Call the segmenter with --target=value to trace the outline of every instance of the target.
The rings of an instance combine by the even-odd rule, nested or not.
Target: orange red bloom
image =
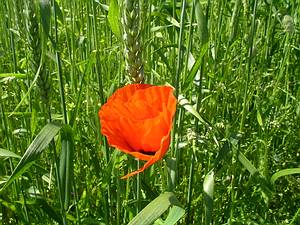
[[[146,162],[144,166],[121,178],[127,178],[143,171],[157,161],[163,158],[168,149],[170,142],[170,134],[172,126],[172,122],[176,109],[177,101],[173,94],[173,88],[168,86],[155,86],[147,84],[131,84],[117,90],[100,109],[98,114],[101,124],[101,131],[106,137],[110,145],[126,153]]]

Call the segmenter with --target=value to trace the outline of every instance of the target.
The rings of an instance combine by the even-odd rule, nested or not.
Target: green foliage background
[[[299,2],[295,0],[263,0],[149,1],[139,1],[139,7],[133,10],[139,15],[140,25],[131,31],[139,38],[145,82],[158,85],[170,84],[176,88],[175,93],[179,100],[170,149],[164,160],[156,164],[139,176],[124,180],[119,178],[143,164],[109,147],[100,133],[100,126],[97,114],[100,107],[116,89],[132,81],[126,72],[124,50],[129,44],[120,33],[127,29],[121,19],[123,7],[123,1],[63,0],[31,0],[9,1],[0,0],[0,179],[2,187],[0,194],[0,220],[5,224],[128,224],[136,214],[155,198],[166,191],[173,192],[185,212],[178,224],[300,224],[300,63]],[[28,148],[26,166],[10,185],[3,186],[13,171]],[[62,127],[59,135],[49,129],[49,122],[54,122]],[[163,225],[163,219],[168,218],[168,211],[154,223]],[[54,141],[45,141],[48,134]]]

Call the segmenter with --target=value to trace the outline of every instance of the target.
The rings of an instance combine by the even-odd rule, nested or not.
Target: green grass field
[[[0,224],[51,224],[102,225],[128,224],[132,225],[213,224],[300,224],[300,4],[299,0],[188,0],[177,1],[97,0],[24,0],[12,1],[0,0]],[[101,134],[98,111],[115,90],[131,83],[142,82],[149,84],[173,86],[178,103],[171,136],[171,144],[165,157],[138,175],[125,179],[120,178],[145,164],[109,146],[105,137]]]

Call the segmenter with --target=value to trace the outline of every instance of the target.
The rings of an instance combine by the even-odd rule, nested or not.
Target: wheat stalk
[[[123,30],[123,37],[125,48],[125,54],[126,70],[128,74],[133,80],[134,82],[138,83],[142,83],[144,80],[143,59],[142,58],[142,48],[140,40],[141,29],[140,10],[140,5],[139,1],[135,0],[126,0],[123,4],[123,14],[121,19]]]
[[[29,1],[27,6],[28,8],[28,17],[27,21],[28,21],[27,27],[28,33],[28,44],[30,51],[30,57],[31,73],[36,74],[40,65],[42,56],[42,42],[40,37],[38,16],[36,12],[35,2],[36,1],[33,0]],[[37,82],[39,89],[42,101],[47,105],[49,103],[50,93],[50,83],[49,74],[46,69],[44,65],[41,65],[40,72]]]

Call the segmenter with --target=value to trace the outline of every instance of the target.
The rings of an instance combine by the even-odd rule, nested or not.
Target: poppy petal
[[[153,86],[149,84],[131,84],[119,89],[110,97],[108,101],[110,100],[113,101],[116,97],[124,102],[128,101],[134,94],[137,90],[144,89],[146,89]]]
[[[161,148],[158,152],[156,152],[154,156],[149,159],[144,165],[144,166],[137,170],[126,175],[120,178],[122,179],[126,179],[132,176],[144,171],[146,169],[152,165],[156,162],[160,160],[165,154],[169,146],[170,141],[170,137],[169,136],[165,136],[162,141]]]
[[[177,101],[173,94],[173,88],[166,86],[155,86],[147,84],[132,84],[119,89],[113,94],[101,108],[98,113],[101,123],[101,133],[107,137],[108,144],[123,152],[146,162],[141,168],[123,177],[126,178],[143,171],[157,161],[163,158],[169,146],[170,140],[170,134],[172,126],[172,121],[175,114]]]

